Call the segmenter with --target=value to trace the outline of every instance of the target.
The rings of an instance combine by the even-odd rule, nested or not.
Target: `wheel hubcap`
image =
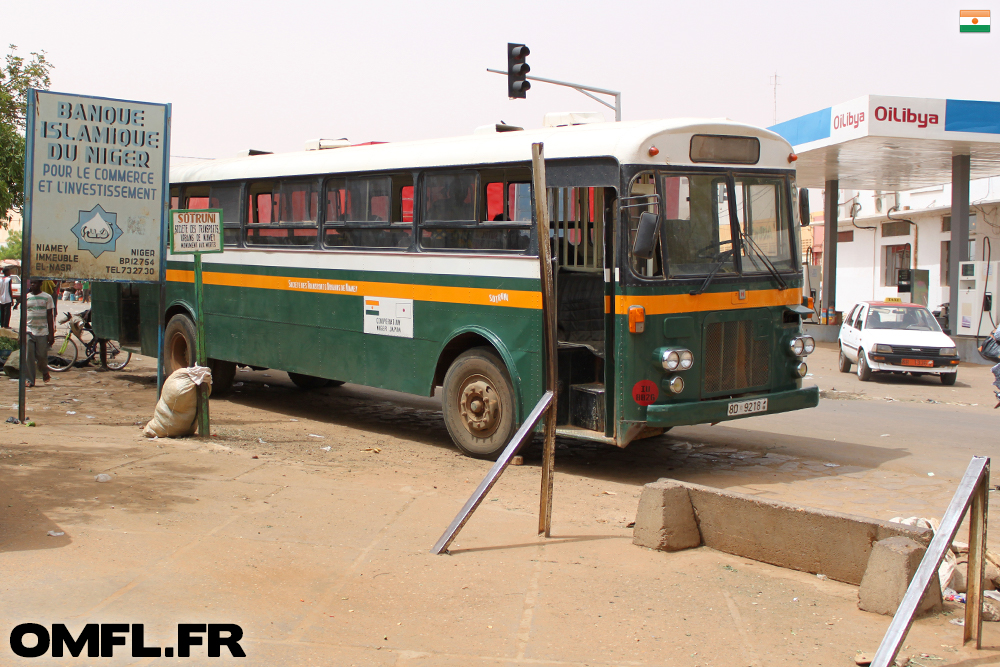
[[[466,381],[460,394],[460,412],[464,424],[471,434],[477,437],[486,438],[493,434],[498,428],[501,418],[501,407],[499,397],[495,389],[486,378],[479,376],[470,378]]]

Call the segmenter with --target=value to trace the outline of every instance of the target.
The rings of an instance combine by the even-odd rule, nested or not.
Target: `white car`
[[[852,364],[857,364],[857,375],[860,380],[868,381],[874,372],[908,373],[912,375],[937,375],[945,385],[955,385],[959,359],[954,341],[942,331],[937,321],[925,307],[911,303],[870,301],[856,304],[845,317],[839,335],[839,371],[850,373]]]
[[[12,298],[16,300],[20,298],[21,292],[21,281],[20,276],[16,275],[11,275],[12,282],[11,284],[12,294]]]

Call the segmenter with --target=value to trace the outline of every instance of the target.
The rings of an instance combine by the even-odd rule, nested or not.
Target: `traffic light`
[[[531,53],[528,47],[523,44],[508,43],[507,51],[508,73],[508,97],[525,99],[527,90],[532,86],[526,79],[530,68],[526,61],[526,57]]]

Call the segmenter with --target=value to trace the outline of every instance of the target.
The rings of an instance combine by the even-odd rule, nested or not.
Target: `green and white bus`
[[[590,124],[477,134],[449,139],[325,148],[324,141],[303,152],[252,155],[171,169],[171,206],[223,209],[225,252],[204,257],[204,318],[214,397],[226,393],[238,365],[284,370],[302,390],[346,382],[423,395],[442,387],[443,419],[456,445],[469,456],[496,457],[544,391],[542,298],[531,162],[531,143],[543,141],[557,305],[560,434],[624,445],[674,427],[817,406],[819,390],[801,386],[813,340],[800,334],[802,274],[792,148],[784,139],[766,130],[729,121],[683,119]],[[193,257],[168,254],[164,304],[157,287],[107,283],[93,288],[96,335],[140,345],[143,354],[156,354],[159,311],[165,316],[165,372],[194,362]]]

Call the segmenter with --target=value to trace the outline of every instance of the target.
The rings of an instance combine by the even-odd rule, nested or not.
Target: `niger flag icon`
[[[960,10],[960,32],[990,32],[990,10]]]

